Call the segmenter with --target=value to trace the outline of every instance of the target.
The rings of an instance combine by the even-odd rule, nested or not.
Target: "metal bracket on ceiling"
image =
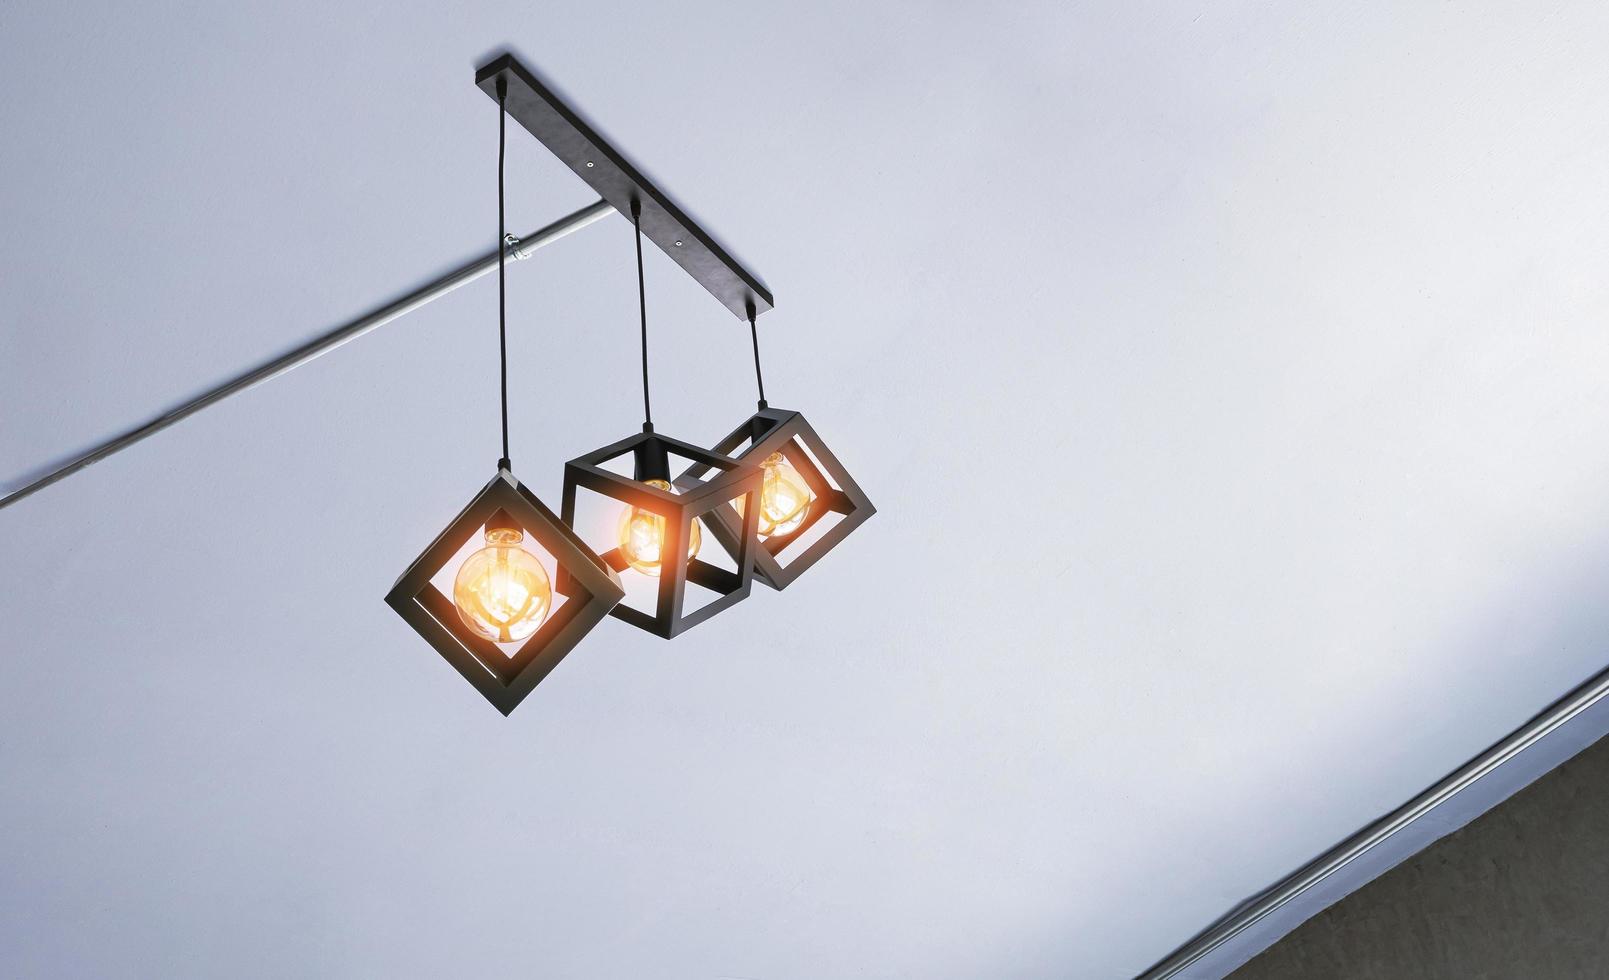
[[[6,508],[58,481],[131,446],[223,400],[273,378],[400,317],[464,285],[496,270],[501,249],[495,249],[414,291],[363,316],[327,332],[281,356],[272,359],[194,397],[155,418],[71,457],[24,485],[0,497],[0,509]],[[615,209],[605,201],[597,201],[522,238],[511,237],[505,245],[509,256],[523,260],[545,246],[609,215]]]

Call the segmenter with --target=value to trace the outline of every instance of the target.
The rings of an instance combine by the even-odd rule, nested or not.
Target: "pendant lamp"
[[[564,468],[562,520],[598,551],[606,565],[621,577],[626,594],[610,615],[664,638],[671,638],[747,597],[752,586],[761,475],[759,468],[654,432],[649,396],[646,305],[642,254],[641,203],[633,197],[630,206],[635,235],[641,329],[644,418],[642,432],[569,461]],[[719,523],[727,512],[744,512],[737,525],[748,528],[747,536],[733,549],[705,547],[705,528]],[[672,460],[699,468],[701,477],[672,483]]]
[[[709,525],[714,539],[729,555],[754,551],[755,577],[776,590],[784,589],[876,512],[873,505],[843,465],[800,412],[770,408],[765,398],[758,343],[755,308],[747,307],[759,397],[757,411],[712,448],[716,455],[756,464],[762,472],[757,515],[737,506],[717,512]],[[693,486],[706,477],[709,468],[697,462],[674,481],[677,486]],[[757,535],[757,549],[750,541]]]
[[[499,226],[499,348],[501,387],[502,454],[496,473],[401,576],[385,601],[504,715],[508,715],[621,599],[624,593],[618,575],[512,474],[508,439],[505,265],[508,247],[504,219],[504,169],[507,90],[498,85],[499,118],[498,189]]]

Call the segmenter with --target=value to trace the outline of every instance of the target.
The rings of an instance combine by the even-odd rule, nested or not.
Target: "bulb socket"
[[[747,421],[748,437],[751,443],[760,443],[778,424],[777,419],[757,415],[752,417]],[[761,405],[762,411],[766,408],[762,401]]]
[[[504,530],[511,530],[520,531],[523,535],[523,528],[504,508],[499,508],[488,518],[485,524],[485,531],[490,532]]]
[[[645,482],[649,480],[671,481],[668,449],[656,437],[644,441],[634,448],[634,479],[638,482]]]

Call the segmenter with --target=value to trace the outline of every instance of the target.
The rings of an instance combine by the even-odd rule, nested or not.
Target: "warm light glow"
[[[632,567],[644,574],[657,577],[660,573],[661,557],[666,527],[666,519],[650,510],[636,507],[627,507],[622,514],[619,526],[619,538],[621,554]],[[691,521],[687,557],[690,562],[698,554],[701,544],[700,523],[696,520]],[[670,482],[656,479],[645,481],[646,485],[674,492]]]
[[[487,546],[470,556],[457,573],[454,584],[454,601],[463,623],[482,637],[501,643],[521,641],[533,634],[547,617],[552,597],[549,576],[539,560],[519,545],[524,535],[518,528],[496,528],[485,531]]]
[[[804,478],[779,452],[774,452],[761,463],[763,477],[760,493],[760,506],[757,523],[759,538],[787,535],[798,529],[808,515],[810,506],[815,498]],[[746,495],[735,500],[735,507],[741,517],[743,513]]]

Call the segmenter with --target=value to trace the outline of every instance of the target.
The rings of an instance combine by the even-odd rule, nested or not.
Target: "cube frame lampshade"
[[[618,576],[569,527],[505,469],[501,469],[405,571],[385,599],[388,604],[497,709],[507,716],[621,600],[625,593]],[[431,581],[500,510],[553,559],[556,565],[555,588],[566,600],[549,611],[546,621],[510,655],[463,624],[451,596],[445,595]]]
[[[757,464],[778,451],[803,476],[815,499],[804,522],[792,532],[761,540],[755,554],[755,577],[778,591],[787,587],[877,511],[858,484],[800,412],[763,407],[712,448],[715,454]],[[717,512],[717,521],[707,523],[717,541],[729,554],[744,547],[755,532],[731,507]],[[829,512],[839,514],[839,520],[813,541],[789,554],[789,546],[802,540]],[[677,478],[676,485],[695,484],[703,478],[704,468],[697,463]]]
[[[661,555],[685,554],[693,521],[732,510],[731,501],[743,497],[747,518],[741,522],[748,544],[725,550],[736,567],[733,572],[696,557],[688,561],[667,561],[660,567],[653,610],[649,612],[623,602],[612,608],[610,615],[668,640],[746,598],[751,593],[754,563],[758,550],[756,507],[761,479],[759,468],[647,430],[566,462],[561,510],[564,522],[575,530],[579,490],[585,489],[628,506],[641,508],[665,519]],[[671,479],[666,460],[670,455],[692,460],[707,477],[685,481],[677,494],[645,484],[646,479]],[[685,602],[689,583],[717,593],[717,598],[690,612]],[[618,547],[600,550],[600,559],[612,570],[625,575],[631,566]],[[605,468],[605,464],[629,454],[633,460],[633,477],[627,477]],[[713,532],[714,522],[703,519],[703,524]]]

